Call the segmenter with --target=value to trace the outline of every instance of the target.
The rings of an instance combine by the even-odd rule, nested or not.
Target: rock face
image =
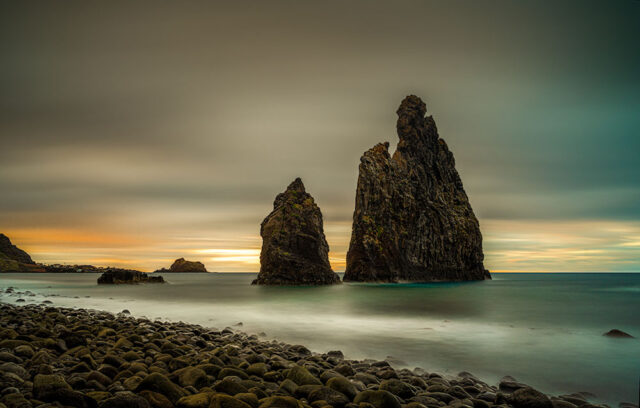
[[[27,253],[11,243],[10,239],[5,235],[0,233],[0,272],[44,272],[44,269],[35,263]]]
[[[183,258],[178,258],[180,259],[176,259],[169,269],[163,268],[154,272],[172,273],[177,272],[208,272],[203,263],[195,261],[187,261]]]
[[[613,329],[603,334],[603,336],[617,338],[633,338],[635,337],[623,331],[617,329]]]
[[[97,283],[100,284],[126,284],[149,283],[163,283],[165,282],[162,276],[150,276],[146,273],[133,270],[119,269],[114,268],[105,272],[98,278]]]
[[[268,285],[319,285],[341,283],[338,275],[332,271],[328,258],[329,247],[324,235],[322,215],[312,196],[307,193],[301,180],[298,178],[287,187],[285,192],[278,194],[274,202],[273,210],[263,221],[261,225],[261,233],[263,244],[260,257],[261,269],[253,284]]]
[[[24,264],[34,264],[34,263],[30,256],[24,251],[20,249],[11,243],[10,239],[5,235],[0,233],[0,252],[7,256],[8,258]]]
[[[435,122],[431,116],[425,117],[426,105],[419,97],[412,95],[403,100],[398,110],[397,132],[400,139],[395,153],[390,157],[387,143],[377,145],[363,154],[360,165],[352,232],[344,281],[396,282],[401,281],[453,281],[490,279],[490,275],[483,265],[482,238],[477,220],[470,205],[455,166],[454,158],[443,139],[439,138]]]

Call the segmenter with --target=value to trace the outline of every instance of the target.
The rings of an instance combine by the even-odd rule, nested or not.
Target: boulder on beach
[[[300,178],[296,178],[283,193],[278,194],[273,205],[273,210],[262,222],[260,232],[263,242],[260,258],[261,267],[257,278],[252,284],[267,285],[323,285],[340,283],[340,278],[331,268],[328,257],[329,247],[324,234],[322,214],[311,195],[306,192],[303,183]]]
[[[393,157],[389,152],[389,143],[380,143],[363,154],[360,162],[351,240],[348,252],[344,281],[377,282],[422,281],[461,281],[491,279],[483,264],[482,237],[477,219],[472,209],[455,166],[455,161],[444,140],[440,138],[432,116],[425,117],[426,105],[418,96],[410,95],[405,98],[398,109],[397,133],[400,139]]]
[[[151,276],[147,273],[133,270],[121,269],[112,269],[106,271],[98,278],[97,283],[100,284],[127,284],[150,283],[165,283],[165,282],[162,276]]]
[[[12,244],[11,240],[4,234],[0,233],[0,272],[45,272],[44,268],[38,265],[36,265],[28,253]]]
[[[178,272],[187,273],[196,272],[200,273],[204,273],[208,272],[204,264],[200,262],[196,261],[188,261],[183,258],[180,258],[175,260],[169,269],[163,268],[155,271],[155,273],[180,273]]]
[[[623,331],[617,329],[613,329],[603,334],[603,336],[615,338],[635,338],[635,337]]]
[[[112,314],[104,311],[27,305],[0,304],[0,385],[3,392],[0,396],[0,407],[33,407],[40,406],[102,408],[321,408],[330,406],[336,408],[463,408],[558,408],[595,407],[587,402],[592,396],[584,392],[552,398],[525,385],[508,392],[500,390],[466,373],[457,377],[428,373],[423,370],[394,369],[386,361],[366,360],[345,360],[339,351],[323,354],[312,353],[306,346],[259,340],[256,336],[239,331],[230,333],[179,321],[152,321],[146,318],[135,318],[125,313]],[[507,377],[500,382],[516,383],[515,379]]]

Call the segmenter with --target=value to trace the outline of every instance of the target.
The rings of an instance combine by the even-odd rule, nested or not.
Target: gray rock
[[[151,406],[146,399],[131,392],[121,392],[110,398],[101,401],[99,405],[100,408],[151,408]]]

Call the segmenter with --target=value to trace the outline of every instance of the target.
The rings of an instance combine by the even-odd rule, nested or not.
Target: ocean
[[[601,335],[614,327],[640,338],[640,274],[590,273],[542,273],[494,274],[492,281],[461,283],[390,284],[345,284],[328,287],[258,287],[250,285],[256,274],[219,273],[214,274],[163,274],[169,284],[97,286],[97,274],[0,274],[0,289],[12,286],[18,291],[30,290],[34,296],[0,294],[0,302],[15,304],[19,297],[31,304],[49,300],[56,306],[88,308],[119,312],[127,308],[133,316],[193,323],[221,329],[228,326],[250,333],[266,333],[266,338],[307,346],[313,351],[342,350],[348,359],[387,359],[398,367],[420,367],[430,372],[450,374],[466,371],[494,385],[507,374],[548,394],[563,394],[585,391],[595,394],[596,400],[616,406],[621,401],[637,403],[640,377],[640,339],[613,339]]]

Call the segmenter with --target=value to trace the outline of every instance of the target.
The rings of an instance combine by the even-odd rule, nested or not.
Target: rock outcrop
[[[203,263],[195,261],[187,261],[183,258],[178,258],[180,259],[176,259],[169,269],[164,268],[154,271],[157,273],[177,273],[184,272],[200,272],[204,273],[208,272]]]
[[[0,233],[0,272],[45,272],[44,268],[35,264],[31,257],[27,253],[11,243],[10,239],[5,235]]]
[[[633,338],[635,337],[625,332],[618,329],[613,329],[603,334],[603,336],[615,338]]]
[[[387,143],[377,145],[363,154],[360,165],[352,232],[344,281],[394,282],[403,281],[455,281],[491,279],[483,264],[482,238],[478,223],[455,167],[455,161],[444,140],[439,138],[435,122],[431,116],[425,117],[426,105],[419,97],[412,95],[403,100],[398,110],[397,132],[400,139],[395,153],[390,157]]]
[[[100,284],[127,284],[150,283],[165,283],[165,282],[162,276],[150,276],[150,274],[134,270],[120,269],[115,268],[106,271],[98,278],[97,283]]]
[[[322,215],[312,196],[307,193],[300,178],[296,178],[287,188],[285,192],[278,194],[274,202],[273,210],[262,222],[260,232],[263,242],[260,258],[261,266],[259,274],[252,284],[269,285],[320,285],[341,283],[338,275],[332,271],[328,257],[329,247],[324,235]]]

